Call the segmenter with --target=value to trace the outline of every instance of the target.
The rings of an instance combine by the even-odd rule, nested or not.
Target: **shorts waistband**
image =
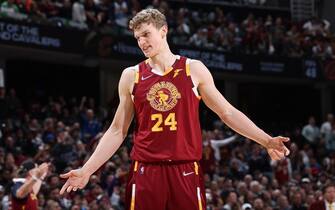
[[[194,166],[194,171],[196,175],[199,175],[199,165],[200,165],[198,161],[181,161],[177,160],[179,161],[163,161],[149,162],[145,162],[133,161],[133,171],[136,172],[138,170],[139,164],[151,165],[160,166],[176,165],[183,164],[193,164]]]
[[[156,161],[144,161],[134,160],[133,163],[138,162],[138,163],[154,165],[173,165],[184,164],[197,162],[197,163],[200,161],[196,160],[172,160]]]

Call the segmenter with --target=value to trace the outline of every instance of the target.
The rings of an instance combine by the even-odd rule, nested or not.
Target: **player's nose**
[[[144,48],[145,42],[143,38],[139,38],[138,41],[139,46],[142,50]]]

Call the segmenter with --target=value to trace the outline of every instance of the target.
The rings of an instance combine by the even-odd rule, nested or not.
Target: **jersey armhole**
[[[196,60],[188,58],[186,60],[186,74],[190,79],[193,85],[192,90],[196,97],[197,97],[200,101],[201,97],[199,93],[198,88],[195,84],[192,78],[190,66],[191,63],[196,61]]]
[[[134,96],[136,89],[136,87],[139,82],[139,77],[140,79],[139,72],[139,65],[135,65],[137,66],[128,67],[127,69],[135,71],[134,80],[133,88],[132,89],[131,94],[132,92],[131,96],[133,103],[134,101]]]

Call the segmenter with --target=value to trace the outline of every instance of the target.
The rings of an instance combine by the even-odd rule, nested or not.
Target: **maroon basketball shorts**
[[[205,210],[205,193],[202,172],[199,166],[198,162],[168,163],[146,163],[135,161],[132,165],[130,174],[127,185],[126,194],[126,210]]]

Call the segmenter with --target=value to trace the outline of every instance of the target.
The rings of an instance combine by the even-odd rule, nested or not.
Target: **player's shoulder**
[[[136,75],[136,68],[134,66],[130,66],[130,67],[125,68],[122,72],[119,83],[124,86],[126,86],[130,85],[134,82]]]
[[[184,58],[186,58],[186,62],[191,63],[198,62],[202,62],[200,60],[187,57]]]
[[[143,66],[143,64],[144,64],[148,63],[149,59],[145,59],[147,60],[144,60],[136,64],[137,65],[130,66],[124,69],[123,72],[127,74],[131,74],[133,75],[139,73],[140,69],[141,68],[142,70]],[[140,67],[141,65],[142,67]]]
[[[191,74],[197,74],[203,72],[207,70],[207,68],[203,62],[201,60],[193,59],[188,58],[187,63],[189,64],[190,68]]]
[[[205,66],[201,60],[189,58],[188,57],[184,57],[186,58],[186,65],[189,65],[190,66],[190,70],[193,71],[195,70],[193,69],[200,69],[204,67],[205,67]]]
[[[138,71],[138,64],[136,65],[127,67],[122,71],[125,72],[131,72],[136,73],[134,72]]]
[[[132,76],[133,77],[136,73],[137,71],[138,73],[138,65],[133,65],[135,66],[130,66],[125,68],[122,73],[122,75],[128,77],[128,76]]]
[[[192,79],[193,80],[197,83],[202,83],[202,82],[210,79],[211,75],[210,71],[208,69],[205,65],[201,60],[194,59],[190,59],[189,64],[190,68],[190,72]]]

